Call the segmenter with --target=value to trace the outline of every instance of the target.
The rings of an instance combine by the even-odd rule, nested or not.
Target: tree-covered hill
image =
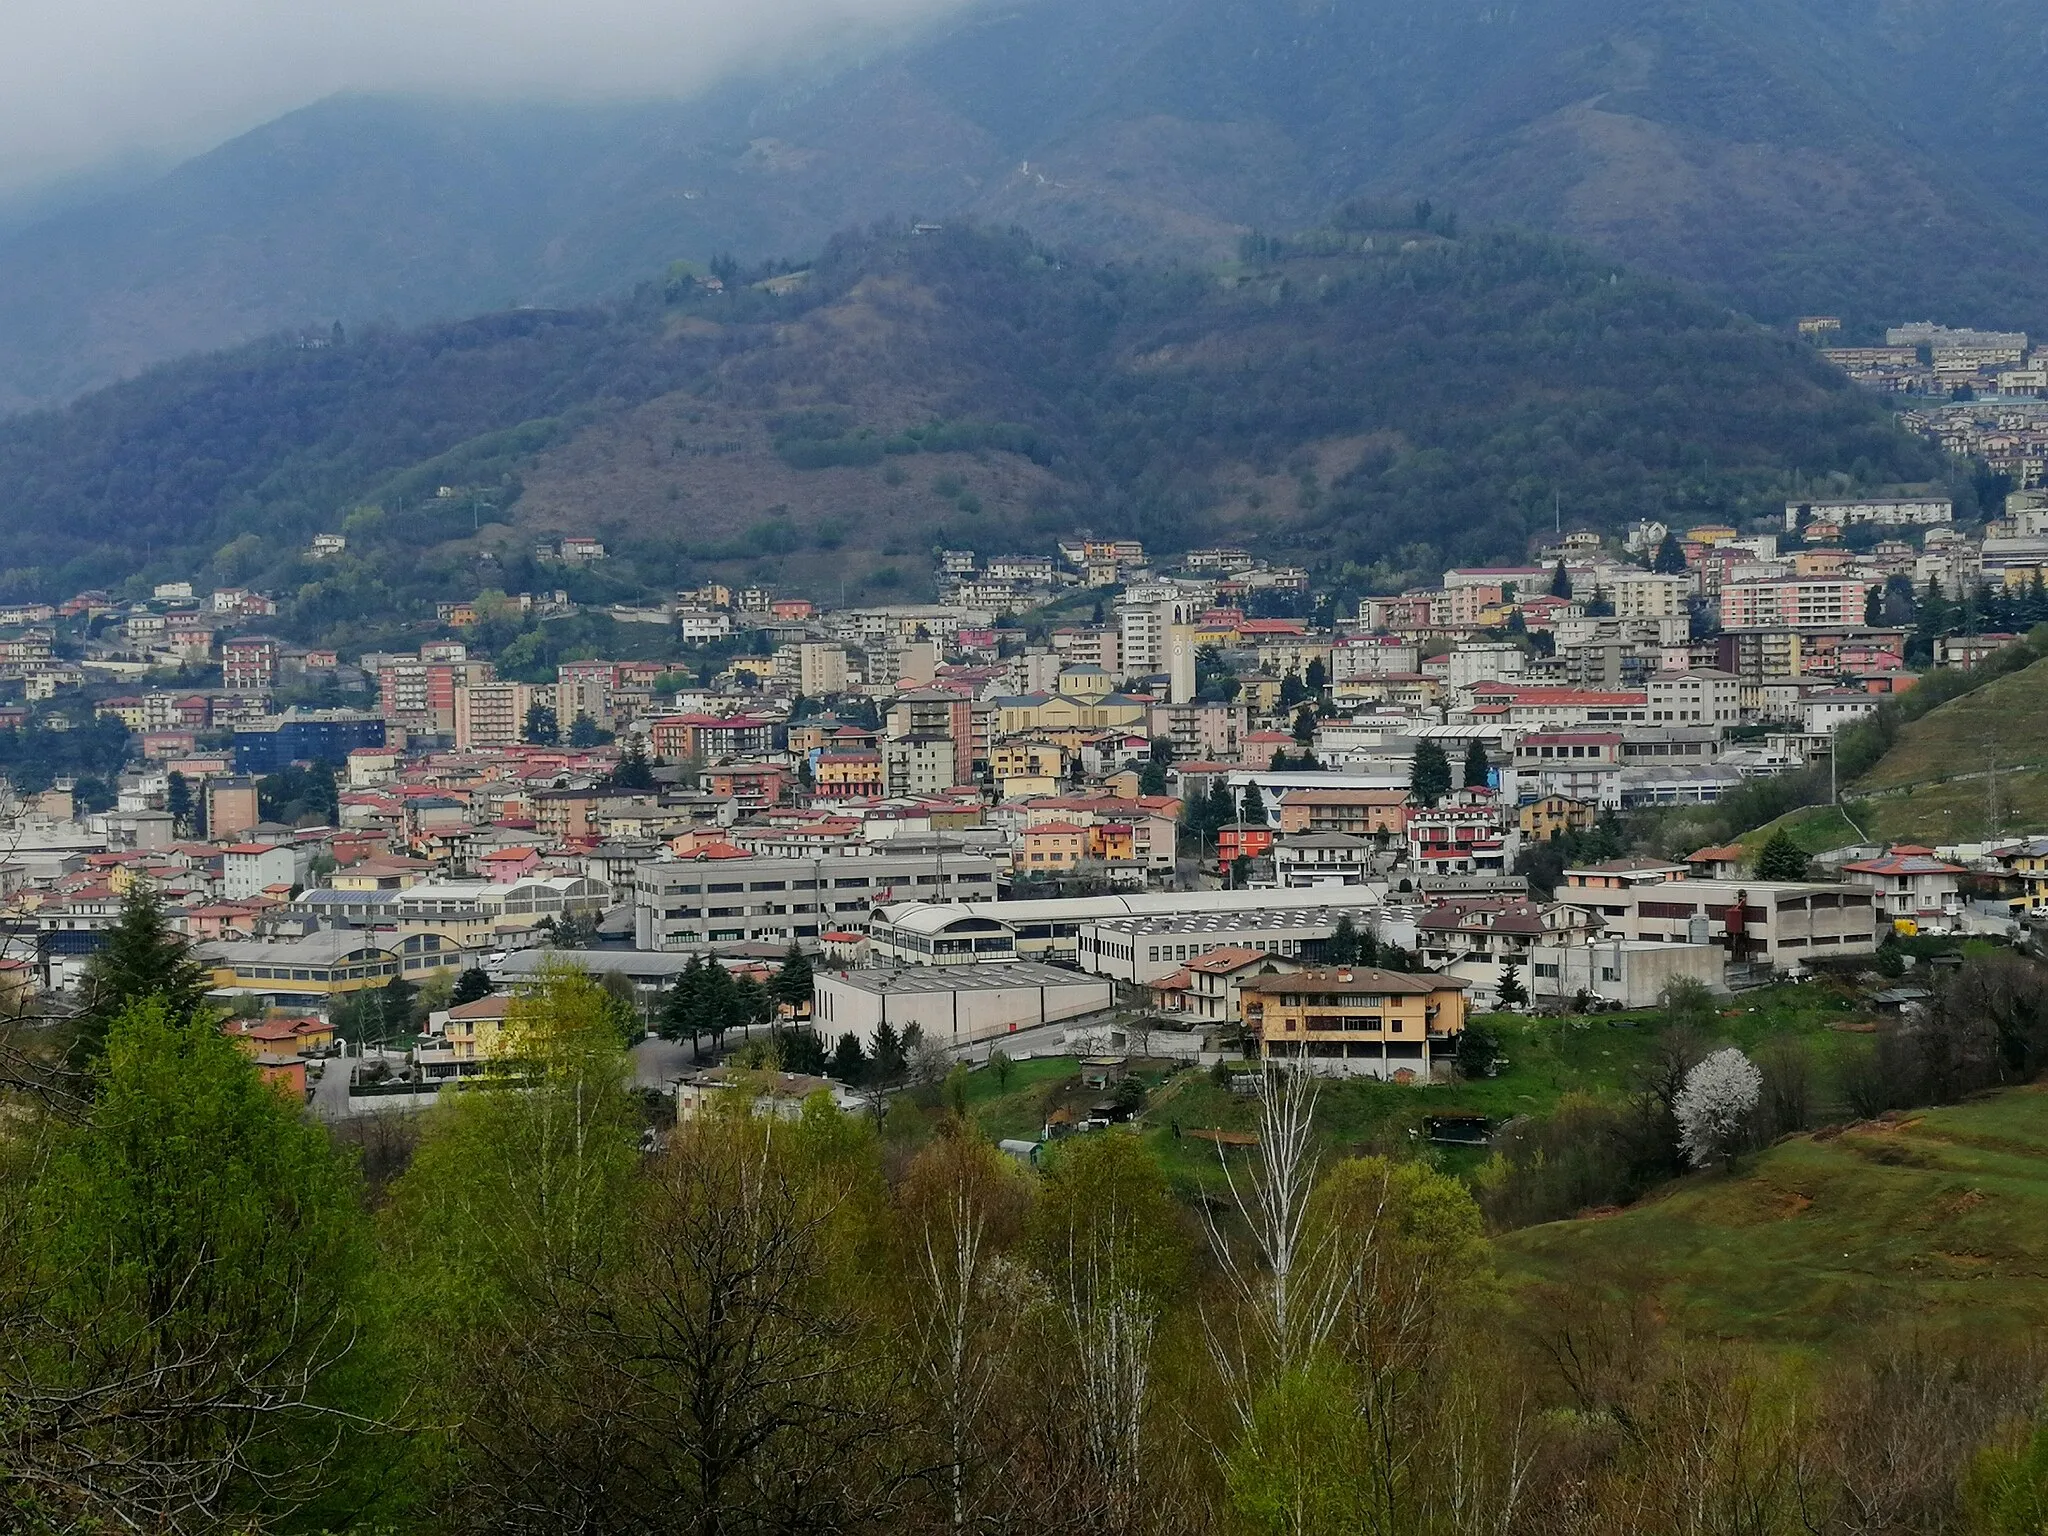
[[[1353,206],[1337,229],[1254,243],[1229,267],[1090,264],[1049,252],[1022,235],[955,226],[921,234],[885,227],[835,238],[802,275],[731,272],[722,289],[679,272],[607,307],[505,313],[455,325],[283,340],[170,366],[61,409],[0,422],[0,513],[12,535],[2,590],[20,594],[184,573],[305,593],[308,610],[387,611],[487,588],[553,584],[527,565],[535,536],[592,531],[620,557],[583,581],[591,597],[659,590],[709,567],[801,584],[919,582],[935,542],[1003,552],[1082,526],[1136,534],[1165,549],[1224,538],[1384,584],[1445,561],[1519,556],[1557,515],[1614,531],[1638,515],[1766,517],[1796,483],[1878,484],[1939,478],[1941,460],[1801,347],[1678,289],[1547,238],[1459,230],[1427,209]],[[347,556],[313,565],[301,552],[324,529],[349,533]]]

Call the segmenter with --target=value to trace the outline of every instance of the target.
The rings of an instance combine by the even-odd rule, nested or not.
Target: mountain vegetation
[[[607,307],[509,313],[417,330],[331,331],[168,366],[65,407],[0,422],[0,505],[13,535],[0,591],[25,595],[191,574],[281,591],[301,633],[426,612],[432,600],[563,586],[588,603],[660,593],[707,569],[878,595],[922,584],[934,543],[1001,552],[1085,526],[1138,535],[1166,550],[1224,537],[1324,568],[1358,590],[1436,571],[1444,561],[1516,556],[1558,516],[1616,531],[1635,515],[1766,517],[1795,485],[1924,482],[1947,473],[1943,459],[1802,349],[1660,280],[1634,276],[1561,241],[1457,228],[1432,210],[1359,208],[1334,229],[1256,243],[1232,267],[1100,265],[1059,257],[1017,232],[886,227],[838,237],[801,273],[766,267],[715,285],[681,270]],[[535,565],[535,544],[567,532],[601,534],[614,558],[589,569]],[[315,531],[344,532],[347,552],[317,561],[305,552]]]
[[[858,1064],[874,1113],[814,1094],[792,1118],[751,1113],[776,1036],[719,1101],[669,1127],[633,1089],[621,1009],[591,976],[560,963],[508,1006],[509,1059],[428,1115],[324,1126],[270,1086],[212,1016],[129,998],[74,1092],[53,1094],[47,1020],[0,1016],[0,1488],[23,1530],[912,1532],[1335,1533],[1921,1532],[2019,1536],[2047,1493],[2039,1331],[2048,1158],[2035,1087],[2048,1047],[2033,961],[1976,955],[1936,981],[1926,1018],[1871,1024],[1855,986],[1829,980],[1721,1001],[1680,987],[1653,1013],[1500,1022],[1513,1047],[1498,1076],[1420,1088],[1273,1075],[1251,1096],[1204,1072],[1140,1062],[1115,1092],[1134,1124],[1055,1140],[1027,1167],[989,1139],[1084,1087],[1071,1057],[971,1068],[888,1032],[833,1059]],[[1687,1096],[1710,1061],[1744,1069],[1747,1111],[1717,1142],[1716,1171],[1683,1176]],[[1423,1148],[1405,1129],[1467,1092],[1502,1124],[1492,1151]]]
[[[1549,0],[1296,6],[1273,0],[1032,0],[1006,8],[980,4],[848,65],[739,81],[687,103],[590,106],[336,98],[280,119],[160,177],[53,213],[0,241],[0,407],[66,397],[167,358],[305,325],[444,319],[514,303],[574,306],[604,297],[679,256],[703,266],[725,251],[747,262],[818,247],[832,231],[882,214],[1017,223],[1063,248],[1100,257],[1228,257],[1246,230],[1304,228],[1356,196],[1456,205],[1467,218],[1562,233],[1645,269],[1690,279],[1763,319],[1839,311],[1856,327],[1929,315],[1961,323],[2048,326],[2048,286],[2033,255],[2048,226],[2042,31],[2026,0],[1867,5],[1841,0]]]

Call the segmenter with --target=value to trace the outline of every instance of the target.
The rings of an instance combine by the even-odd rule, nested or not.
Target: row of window
[[[761,892],[814,890],[828,887],[836,889],[866,889],[874,887],[938,886],[944,884],[993,884],[993,875],[985,872],[965,872],[942,876],[935,874],[841,878],[825,881],[815,879],[784,881],[725,882],[668,884],[653,888],[663,895],[689,895],[746,891]]]
[[[762,904],[752,909],[751,915],[765,917],[826,911],[863,913],[869,910],[869,903],[862,899],[835,903],[800,902],[787,904]],[[666,920],[689,921],[704,917],[719,918],[736,918],[750,915],[749,908],[743,905],[723,905],[706,909],[694,906],[663,909],[661,916]]]

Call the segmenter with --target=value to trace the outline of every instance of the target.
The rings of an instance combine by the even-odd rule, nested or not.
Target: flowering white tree
[[[1730,1047],[1707,1056],[1690,1069],[1672,1106],[1678,1123],[1681,1147],[1691,1163],[1702,1168],[1733,1154],[1744,1133],[1748,1119],[1761,1099],[1762,1073],[1741,1050]]]

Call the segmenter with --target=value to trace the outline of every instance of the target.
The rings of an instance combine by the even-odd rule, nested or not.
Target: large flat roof
[[[945,915],[941,921],[968,915],[1006,922],[1085,921],[1111,918],[1211,912],[1231,913],[1325,907],[1361,908],[1380,905],[1385,895],[1384,882],[1359,886],[1290,890],[1284,889],[1166,892],[1010,901],[981,901],[946,904],[908,902],[889,904],[880,909],[881,918],[890,926],[915,925],[913,914],[935,910]]]
[[[1030,961],[953,966],[915,966],[816,972],[819,979],[845,985],[872,995],[984,991],[1017,988],[1088,986],[1102,989],[1112,985],[1107,979]]]
[[[1346,914],[1326,905],[1310,908],[1277,911],[1263,910],[1235,913],[1210,913],[1154,916],[1101,921],[1093,926],[1122,934],[1145,936],[1164,934],[1202,934],[1296,930],[1335,925]]]

